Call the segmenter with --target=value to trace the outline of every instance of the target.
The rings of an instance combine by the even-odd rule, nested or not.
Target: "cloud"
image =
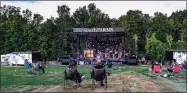
[[[91,3],[95,3],[97,7],[98,8],[102,10],[102,12],[104,12],[108,14],[111,18],[118,18],[122,15],[125,15],[127,11],[132,10],[140,10],[144,13],[146,13],[150,15],[151,16],[153,16],[155,12],[159,12],[166,13],[169,17],[173,11],[182,10],[186,9],[186,1],[41,1],[33,0],[31,1],[2,1],[2,5],[11,5],[19,7],[21,7],[22,10],[24,10],[27,8],[33,12],[34,13],[39,13],[44,16],[45,20],[46,18],[50,18],[51,16],[55,17],[59,16],[57,14],[57,6],[66,4],[67,5],[69,6],[71,10],[70,9],[71,14],[78,8]]]

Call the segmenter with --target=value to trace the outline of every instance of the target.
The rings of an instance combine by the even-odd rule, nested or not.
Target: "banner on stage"
[[[124,32],[124,28],[73,28],[73,32]]]

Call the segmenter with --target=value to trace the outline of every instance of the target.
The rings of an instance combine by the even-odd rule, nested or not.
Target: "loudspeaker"
[[[63,39],[63,46],[66,47],[67,47],[67,39]]]

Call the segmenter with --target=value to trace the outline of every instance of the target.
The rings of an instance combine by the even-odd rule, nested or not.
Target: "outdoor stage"
[[[118,62],[122,63],[122,61],[124,61],[126,51],[125,51],[127,46],[126,37],[127,34],[124,28],[74,28],[73,31],[74,35],[75,33],[77,37],[76,51],[77,49],[77,59],[82,60],[88,64],[93,64],[93,62],[98,61],[100,61],[99,60],[103,62],[109,59],[113,62],[120,63]]]

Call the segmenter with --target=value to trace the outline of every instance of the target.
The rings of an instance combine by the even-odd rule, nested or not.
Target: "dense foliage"
[[[39,14],[34,14],[29,10],[27,9],[23,11],[18,7],[12,6],[5,6],[1,7],[0,24],[0,54],[4,54],[9,53],[16,51],[41,51],[43,58],[47,58],[48,60],[52,60],[62,56],[66,53],[75,53],[74,47],[76,46],[76,38],[71,32],[73,28],[81,28],[87,27],[85,28],[98,27],[124,27],[128,32],[127,42],[128,49],[140,54],[147,54],[151,55],[153,59],[163,59],[165,51],[173,49],[179,50],[186,49],[187,35],[187,10],[182,10],[173,12],[171,16],[168,17],[167,15],[160,12],[156,12],[152,18],[149,14],[145,14],[138,10],[129,10],[126,15],[122,15],[117,19],[111,18],[106,14],[96,7],[96,6],[93,2],[87,6],[79,7],[71,16],[69,7],[65,5],[57,6],[57,11],[58,17],[56,18],[52,17],[48,19],[44,20],[43,16]],[[68,40],[67,47],[63,46],[63,42],[64,38]]]

